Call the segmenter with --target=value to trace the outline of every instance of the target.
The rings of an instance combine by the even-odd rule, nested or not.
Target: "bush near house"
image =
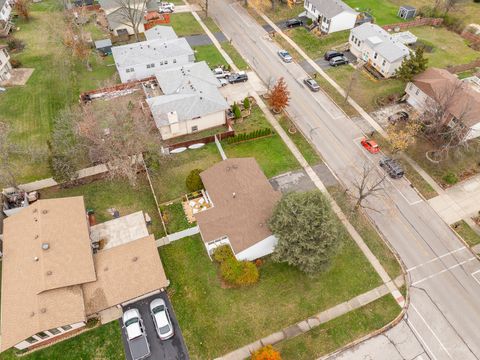
[[[230,285],[235,286],[247,286],[258,282],[259,274],[257,267],[254,263],[246,261],[240,261],[236,259],[229,245],[223,245],[216,249],[213,255],[213,259],[220,264],[220,272],[222,279]]]
[[[247,133],[241,133],[236,135],[232,137],[227,138],[226,141],[228,144],[232,144],[244,141],[255,139],[260,137],[264,137],[272,134],[273,132],[271,128],[263,128],[265,129],[260,129]]]
[[[186,186],[189,191],[192,192],[198,191],[204,188],[204,186],[200,176],[200,173],[204,170],[198,169],[193,169],[189,174],[186,179]]]

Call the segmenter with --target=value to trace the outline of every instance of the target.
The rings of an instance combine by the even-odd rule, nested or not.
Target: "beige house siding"
[[[10,60],[10,56],[6,48],[0,48],[0,81],[5,81],[10,79],[11,75],[11,69],[12,69],[11,65],[9,61]]]
[[[181,121],[174,125],[178,126],[167,125],[159,127],[159,129],[162,139],[166,140],[172,138],[193,133],[199,131],[219,126],[225,124],[225,111],[220,111],[199,118],[183,121]],[[198,127],[195,131],[194,127]]]

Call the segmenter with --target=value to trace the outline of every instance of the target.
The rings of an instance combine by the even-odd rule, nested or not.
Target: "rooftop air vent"
[[[49,269],[46,273],[47,276],[49,276],[53,274],[54,273],[50,270]]]
[[[44,214],[44,215],[48,213],[48,210],[44,209],[43,211],[42,209],[42,214]]]
[[[43,250],[48,250],[50,246],[49,247],[49,243],[45,242],[41,244],[41,246]]]
[[[32,259],[36,262],[40,261],[38,260],[40,259],[36,256]]]
[[[41,314],[42,313],[46,313],[47,309],[44,307],[40,309]]]
[[[136,257],[135,255],[132,259],[132,262],[136,262],[138,259],[137,255]]]

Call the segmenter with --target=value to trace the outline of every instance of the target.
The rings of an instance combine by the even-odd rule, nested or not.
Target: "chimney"
[[[234,191],[232,195],[234,199],[235,197],[236,199],[236,193]]]

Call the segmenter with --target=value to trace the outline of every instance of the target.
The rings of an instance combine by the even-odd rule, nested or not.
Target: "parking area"
[[[327,70],[332,68],[327,60],[326,60],[322,57],[323,58],[316,59],[315,62],[318,66],[324,70]],[[312,66],[306,61],[302,61],[300,64],[305,71],[310,74],[316,72]],[[355,63],[356,61],[356,57],[349,51],[344,51],[344,56],[348,59],[350,63]]]
[[[149,297],[128,305],[123,308],[124,311],[133,308],[138,309],[143,320],[151,352],[149,359],[162,360],[188,360],[189,358],[187,349],[172,306],[165,291],[160,293]],[[171,339],[162,341],[158,338],[151,315],[150,314],[149,305],[152,300],[159,297],[165,300],[171,319],[175,334]],[[128,346],[128,344],[122,320],[120,319],[120,325],[122,328],[122,338],[125,350],[126,358],[128,360],[132,360]]]

